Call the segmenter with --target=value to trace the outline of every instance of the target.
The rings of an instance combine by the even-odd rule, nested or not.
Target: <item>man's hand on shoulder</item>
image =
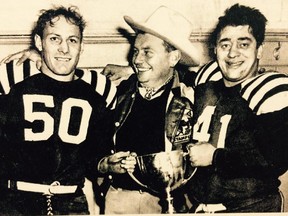
[[[41,61],[41,57],[37,50],[33,49],[26,49],[21,51],[20,51],[16,53],[11,54],[7,56],[0,61],[0,65],[2,64],[6,64],[10,62],[10,61],[17,60],[16,65],[18,66],[24,62],[25,60],[29,59],[34,62],[36,63],[37,70],[38,69],[40,69],[42,64]]]
[[[124,66],[111,64],[107,64],[104,68],[102,72],[101,73],[105,75],[107,77],[117,86],[124,80],[127,80],[134,72],[132,68],[133,67],[128,66]]]

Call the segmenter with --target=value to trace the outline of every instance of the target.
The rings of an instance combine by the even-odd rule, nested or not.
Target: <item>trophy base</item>
[[[184,194],[184,191],[180,189],[181,190],[175,191],[170,191],[170,193],[168,188],[165,193],[161,194],[164,195],[160,197],[161,201],[160,202],[161,208],[162,206],[162,212],[160,213],[165,213],[170,214],[175,213],[180,214],[184,214],[189,212],[189,208],[187,204],[187,199]]]
[[[168,208],[166,213],[171,214],[176,213],[176,212],[173,205],[173,198],[170,194],[170,192],[168,192],[169,196],[168,194],[166,199],[168,204]]]
[[[176,211],[173,204],[173,196],[172,198],[170,191],[171,193],[170,188],[166,188],[166,196],[165,200],[163,200],[164,202],[162,208],[162,213],[171,214],[177,213],[176,212]]]

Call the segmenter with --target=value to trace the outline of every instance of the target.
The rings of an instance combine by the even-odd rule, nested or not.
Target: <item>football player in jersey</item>
[[[262,54],[264,35],[267,20],[263,14],[256,9],[236,4],[225,11],[225,15],[220,17],[217,25],[210,38],[223,79],[212,82],[200,83],[195,89],[193,140],[189,147],[191,164],[199,168],[189,184],[189,195],[193,202],[193,212],[281,212],[283,200],[278,188],[280,183],[278,177],[287,170],[288,136],[288,77],[277,72],[258,74],[258,64]]]
[[[119,152],[110,156],[113,145],[113,138],[114,119],[112,105],[114,96],[107,92],[102,94],[98,93],[94,88],[103,88],[102,83],[96,86],[91,86],[87,81],[84,74],[76,68],[82,48],[83,31],[85,23],[81,15],[73,8],[58,7],[54,9],[43,11],[36,24],[34,31],[34,42],[42,57],[41,73],[36,74],[13,86],[7,96],[1,98],[5,103],[5,108],[1,110],[1,175],[0,214],[6,215],[85,214],[89,213],[86,198],[82,190],[85,177],[97,176],[104,173],[111,172],[123,173],[135,164],[135,159],[129,160],[129,152]],[[124,157],[127,164],[121,162]]]

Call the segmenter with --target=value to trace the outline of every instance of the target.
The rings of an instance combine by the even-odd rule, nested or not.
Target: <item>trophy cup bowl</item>
[[[171,206],[172,199],[169,193],[183,185],[193,176],[196,171],[196,167],[192,169],[194,170],[190,170],[190,174],[185,179],[188,165],[185,157],[188,153],[185,153],[181,150],[173,150],[175,151],[162,152],[140,156],[135,157],[137,162],[134,173],[129,173],[133,180],[142,186],[154,192],[161,194],[166,194],[167,198],[168,206],[168,212],[171,213],[173,206]]]

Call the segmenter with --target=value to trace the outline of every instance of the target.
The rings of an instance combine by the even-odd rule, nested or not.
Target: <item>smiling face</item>
[[[169,78],[173,75],[174,67],[179,60],[181,55],[178,50],[168,52],[164,45],[164,41],[150,34],[146,33],[142,34],[142,33],[137,35],[134,45],[133,60],[132,58],[134,68],[135,68],[138,80],[143,86],[150,87],[158,87],[164,83]]]
[[[79,27],[74,24],[70,22],[63,16],[58,16],[52,20],[53,26],[47,23],[43,33],[43,39],[39,35],[35,35],[35,44],[37,48],[41,51],[42,55],[42,65],[41,69],[43,73],[57,80],[62,81],[69,81],[73,80],[74,72],[79,60],[80,55],[82,47],[81,40],[81,35]]]
[[[252,34],[248,25],[242,26],[227,26],[223,28],[219,35],[215,49],[215,55],[216,53],[218,63],[221,69],[225,85],[228,87],[230,86],[234,86],[253,76],[257,73],[259,60],[262,54],[262,45],[257,48],[256,40]]]

